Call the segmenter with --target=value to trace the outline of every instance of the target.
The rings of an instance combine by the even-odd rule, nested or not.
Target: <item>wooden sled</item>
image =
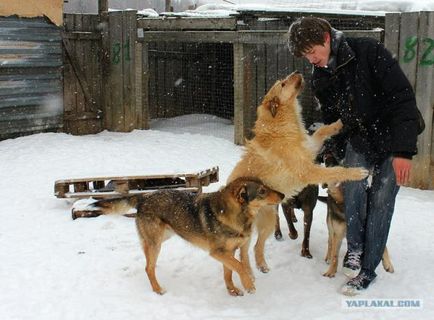
[[[219,167],[213,167],[213,168],[195,173],[186,174],[152,175],[140,176],[106,177],[83,178],[59,180],[55,181],[54,191],[57,198],[109,198],[149,192],[161,189],[175,189],[189,190],[195,192],[202,192],[202,187],[219,180]]]

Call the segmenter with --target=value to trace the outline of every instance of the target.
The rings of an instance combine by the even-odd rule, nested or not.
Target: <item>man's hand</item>
[[[392,165],[395,173],[397,185],[404,185],[408,183],[409,182],[412,165],[412,163],[410,159],[405,158],[395,157],[392,162]]]

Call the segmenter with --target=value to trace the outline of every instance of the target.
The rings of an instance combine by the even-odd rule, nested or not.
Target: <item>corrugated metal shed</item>
[[[0,139],[14,137],[44,131],[57,131],[63,126],[63,96],[62,73],[62,45],[61,30],[43,18],[20,18],[14,17],[0,17]]]

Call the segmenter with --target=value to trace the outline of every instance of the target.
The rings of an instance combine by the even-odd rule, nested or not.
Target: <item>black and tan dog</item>
[[[89,209],[95,214],[125,213],[131,208],[137,208],[136,222],[138,233],[146,258],[146,271],[154,292],[161,294],[165,292],[156,279],[155,269],[162,242],[173,232],[194,245],[208,251],[211,256],[221,262],[224,268],[224,278],[229,294],[236,296],[243,294],[242,290],[236,287],[232,281],[232,270],[239,274],[243,287],[250,293],[254,293],[255,289],[252,274],[234,256],[235,251],[246,243],[251,235],[254,218],[261,207],[272,205],[277,205],[283,199],[284,195],[265,186],[259,179],[242,177],[235,180],[217,192],[199,194],[178,190],[162,190],[147,194],[114,199],[101,200],[93,203]]]
[[[327,216],[328,238],[328,247],[325,261],[329,264],[329,268],[323,275],[327,277],[334,277],[337,271],[339,253],[342,241],[346,234],[346,221],[344,209],[344,197],[342,187],[340,184],[327,184],[328,192],[328,196],[318,196],[318,200],[327,204]],[[393,273],[394,269],[386,246],[382,259],[383,268],[388,272]]]
[[[318,185],[307,185],[300,193],[284,202],[281,203],[282,209],[288,226],[290,239],[294,240],[298,238],[298,233],[294,225],[297,220],[295,214],[295,209],[302,209],[304,214],[303,217],[304,235],[302,244],[301,257],[312,258],[312,255],[309,248],[310,234],[313,218],[313,211],[316,205],[319,192],[319,188]],[[276,219],[275,237],[278,241],[282,239],[282,233],[280,227],[279,217],[277,214]]]

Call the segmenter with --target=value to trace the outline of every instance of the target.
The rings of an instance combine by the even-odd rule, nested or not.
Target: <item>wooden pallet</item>
[[[110,177],[100,177],[72,179],[56,180],[54,188],[55,196],[59,198],[102,198],[113,197],[144,193],[162,189],[178,189],[202,192],[202,187],[219,180],[219,167],[213,167],[213,168],[195,173],[187,174],[154,175],[138,176]]]

